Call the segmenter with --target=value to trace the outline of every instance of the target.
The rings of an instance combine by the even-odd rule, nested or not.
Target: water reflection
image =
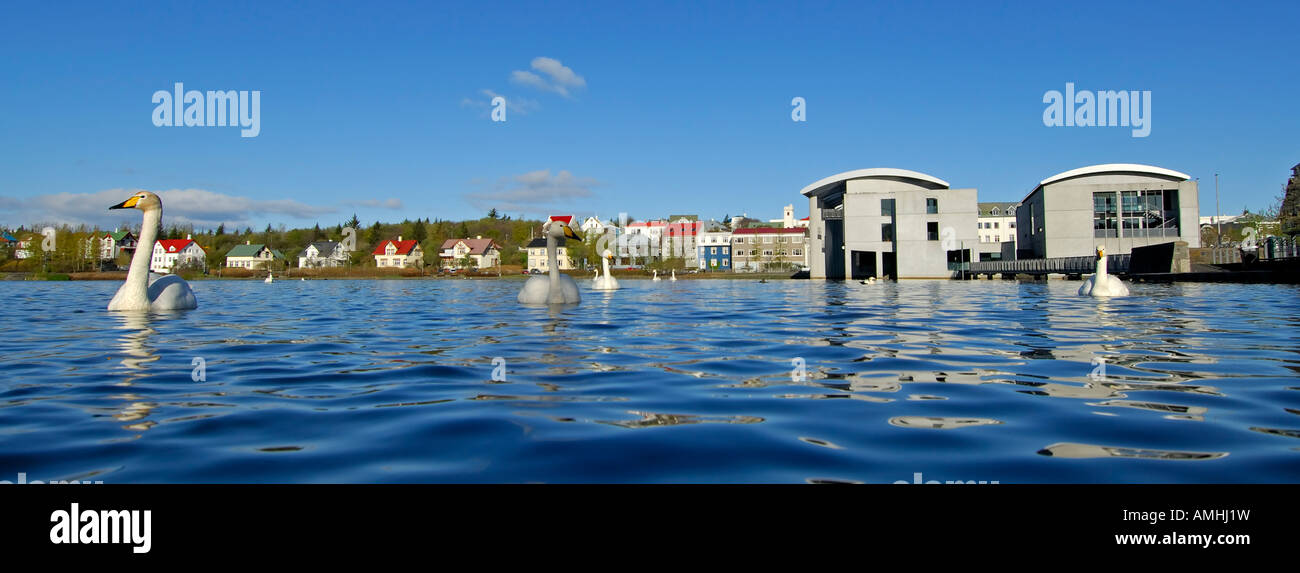
[[[1221,458],[1227,456],[1229,452],[1206,452],[1178,451],[1105,446],[1076,443],[1057,443],[1042,449],[1037,453],[1047,456],[1065,458],[1105,458],[1110,457],[1167,460],[1205,460]]]

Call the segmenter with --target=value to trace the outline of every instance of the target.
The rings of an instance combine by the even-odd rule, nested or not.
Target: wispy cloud
[[[505,96],[490,89],[483,89],[479,91],[479,97],[474,98],[466,97],[461,100],[461,107],[473,108],[481,110],[483,115],[489,114],[491,106],[491,100],[496,97],[501,97],[505,98],[507,110],[512,114],[527,115],[531,112],[541,109],[540,102],[517,96]]]
[[[565,169],[552,175],[549,168],[501,178],[489,183],[476,183],[483,189],[466,194],[465,198],[474,207],[481,210],[495,208],[501,211],[529,214],[548,215],[565,208],[581,207],[580,203],[593,195],[593,189],[603,184],[592,178],[575,176]]]
[[[531,62],[531,68],[535,71],[516,70],[511,73],[510,81],[515,84],[555,93],[567,98],[571,97],[571,90],[578,90],[586,87],[586,79],[556,59],[547,57],[536,57]]]
[[[214,227],[222,223],[230,225],[248,224],[255,220],[264,221],[270,217],[305,220],[337,212],[334,207],[310,205],[291,199],[262,200],[224,194],[201,189],[172,189],[155,191],[161,198],[164,206],[164,225],[193,225],[197,227]],[[25,197],[20,200],[13,198],[0,198],[0,224],[11,226],[34,224],[59,224],[96,226],[103,228],[140,224],[139,212],[109,211],[108,207],[120,202],[138,190],[118,188],[89,193],[60,193]]]

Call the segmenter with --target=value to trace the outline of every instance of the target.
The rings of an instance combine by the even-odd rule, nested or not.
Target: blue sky
[[[222,221],[242,226],[336,224],[356,212],[363,221],[479,217],[492,205],[522,216],[553,212],[649,218],[681,213],[777,218],[788,202],[807,215],[801,187],[836,172],[869,167],[895,167],[927,172],[960,187],[977,187],[981,201],[1017,201],[1042,178],[1079,166],[1113,162],[1147,163],[1201,178],[1201,213],[1213,214],[1214,172],[1221,174],[1224,213],[1270,204],[1300,157],[1300,113],[1296,113],[1296,3],[1095,2],[1077,3],[912,2],[888,3],[741,2],[445,3],[210,2],[147,4],[7,3],[0,19],[0,107],[0,225],[66,221],[110,225],[122,215],[104,210],[136,188],[165,192],[168,219],[206,224]],[[152,96],[178,82],[194,90],[260,90],[260,135],[242,139],[236,127],[154,127]],[[1137,139],[1125,127],[1046,127],[1043,94],[1069,82],[1081,90],[1151,90],[1151,134]],[[490,119],[487,93],[503,94],[511,104],[504,124]],[[807,101],[807,122],[791,122],[792,97]]]

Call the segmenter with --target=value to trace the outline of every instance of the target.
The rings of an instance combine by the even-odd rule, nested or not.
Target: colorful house
[[[459,268],[461,261],[466,258],[471,259],[473,267],[480,269],[494,267],[500,263],[500,246],[495,243],[493,239],[479,236],[473,239],[448,239],[441,245],[440,256],[443,268]]]
[[[403,240],[400,235],[396,240],[386,240],[379,243],[371,254],[375,257],[377,268],[421,268],[423,264],[423,251],[417,240]]]
[[[99,258],[102,260],[112,260],[117,258],[120,254],[133,255],[136,249],[138,240],[130,231],[121,230],[105,233],[100,239],[100,249]]]

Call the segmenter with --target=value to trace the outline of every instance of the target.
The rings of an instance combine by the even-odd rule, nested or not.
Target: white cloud
[[[490,184],[479,184],[483,190],[467,194],[466,198],[471,205],[480,210],[494,208],[499,211],[543,215],[549,215],[566,208],[580,207],[584,200],[592,196],[592,189],[603,184],[592,178],[575,176],[565,169],[552,175],[549,168],[501,178]]]
[[[333,207],[310,205],[291,199],[262,200],[230,195],[199,189],[172,189],[155,191],[161,197],[164,207],[164,226],[193,224],[197,227],[214,227],[221,223],[242,225],[276,216],[283,218],[305,220],[336,212]],[[111,206],[121,202],[138,190],[132,189],[110,189],[91,193],[61,193],[30,196],[19,200],[15,198],[0,198],[0,205],[4,206],[0,224],[11,226],[38,224],[60,224],[97,226],[101,228],[112,228],[121,225],[138,225],[141,219],[138,212],[107,210]]]
[[[578,90],[586,87],[586,80],[557,59],[546,57],[537,57],[532,60],[531,67],[536,72],[517,70],[512,72],[510,78],[511,83],[546,91],[557,93],[567,98],[571,96],[571,90]]]

